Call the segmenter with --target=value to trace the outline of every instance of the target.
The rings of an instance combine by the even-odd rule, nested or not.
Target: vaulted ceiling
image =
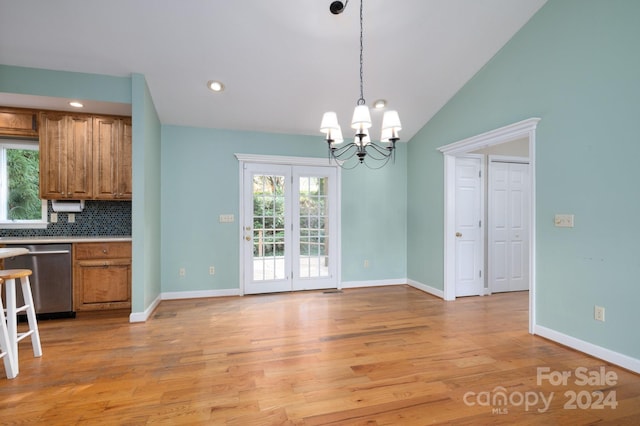
[[[287,2],[260,0],[120,0],[98,1],[76,0],[0,0],[0,64],[120,76],[141,73],[145,76],[162,124],[281,133],[318,135],[322,112],[336,110],[344,130],[348,125],[359,94],[359,0],[349,0],[342,15],[332,15],[329,11],[330,0],[291,0]],[[403,123],[402,140],[408,140],[527,22],[546,0],[364,0],[364,95],[368,105],[377,99],[387,99],[389,108],[398,110]],[[0,94],[0,105],[33,106],[58,100]],[[213,93],[205,87],[208,80],[221,80],[226,87],[222,93]],[[381,117],[377,111],[372,117],[377,127]]]

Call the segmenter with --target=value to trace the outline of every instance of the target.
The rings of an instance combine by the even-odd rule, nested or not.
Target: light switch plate
[[[573,228],[574,226],[574,215],[572,214],[556,214],[554,220],[554,225],[557,227],[569,227]]]
[[[230,223],[234,222],[234,215],[232,214],[223,214],[219,215],[219,222],[222,223]]]

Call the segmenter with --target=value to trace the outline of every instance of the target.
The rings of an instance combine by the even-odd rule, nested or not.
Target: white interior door
[[[484,253],[482,225],[484,190],[483,192],[482,163],[482,155],[470,155],[456,158],[455,169],[455,227],[456,231],[455,246],[455,279],[456,297],[463,296],[480,295],[484,293],[483,265]]]
[[[337,174],[334,167],[293,166],[257,163],[248,163],[244,165],[243,180],[243,258],[244,293],[249,294],[328,288],[338,288],[337,272],[338,237],[337,230]]]
[[[529,289],[529,186],[529,166],[527,158],[489,156],[489,287],[492,292],[520,291]]]

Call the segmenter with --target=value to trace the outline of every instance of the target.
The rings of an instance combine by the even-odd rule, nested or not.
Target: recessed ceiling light
[[[220,92],[224,90],[224,86],[221,82],[214,80],[210,80],[209,82],[208,80],[207,86],[209,89],[215,92]]]
[[[69,102],[69,105],[75,108],[82,108],[84,105],[80,102],[76,101],[73,101]]]
[[[386,100],[382,99],[378,99],[380,100],[376,100],[373,105],[375,107],[373,108],[380,109],[385,108],[387,104]]]

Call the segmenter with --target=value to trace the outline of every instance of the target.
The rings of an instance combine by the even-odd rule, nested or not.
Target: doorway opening
[[[535,319],[536,294],[535,289],[535,171],[535,133],[539,118],[532,118],[478,135],[438,148],[444,157],[444,180],[445,184],[444,205],[444,300],[455,300],[457,275],[456,266],[456,174],[458,157],[477,151],[520,140],[526,140],[528,147],[528,153],[527,157],[530,165],[528,176],[528,217],[530,222],[527,238],[529,297],[529,332],[533,334]]]

